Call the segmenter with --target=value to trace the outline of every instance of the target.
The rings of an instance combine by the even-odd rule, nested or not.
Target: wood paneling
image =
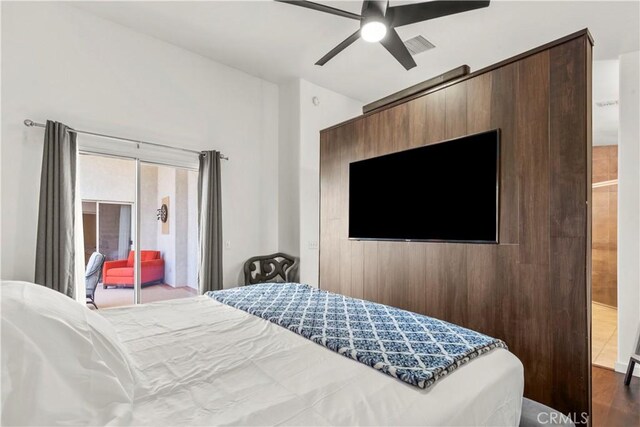
[[[519,172],[518,168],[519,150],[519,140],[515,136],[515,121],[516,87],[518,73],[517,64],[509,64],[490,73],[492,78],[490,116],[490,129],[499,128],[501,133],[500,152],[500,212],[499,239],[501,244],[518,243],[519,219],[518,197],[519,191]]]
[[[520,172],[519,181],[519,249],[520,263],[528,265],[547,265],[549,261],[549,223],[550,219],[549,204],[549,98],[549,52],[545,51],[518,62],[518,80],[516,92],[516,122],[515,137],[518,141],[520,148],[518,163]]]
[[[467,75],[470,73],[470,67],[467,65],[463,65],[420,83],[363,106],[363,113],[369,113],[388,108],[389,105],[399,103],[417,94],[421,94],[430,89],[441,85],[445,83]]]
[[[580,32],[452,83],[431,89],[425,94],[325,130],[321,134],[321,215],[320,288],[399,307],[450,321],[502,339],[525,366],[525,395],[566,412],[589,412],[589,351],[590,221],[588,204],[591,196],[590,95],[591,43],[587,32]],[[348,165],[351,161],[368,158],[495,128],[501,130],[499,245],[443,243],[348,241]]]
[[[589,307],[591,302],[586,290],[590,283],[586,254],[590,254],[590,247],[586,246],[589,207],[587,203],[591,187],[591,178],[585,179],[588,173],[588,152],[591,148],[587,138],[587,104],[592,101],[587,99],[587,39],[576,39],[553,48],[549,51],[550,63],[550,121],[549,125],[550,145],[550,275],[551,283],[549,300],[555,332],[552,336],[552,348],[563,348],[565,351],[554,351],[552,363],[554,381],[562,382],[566,386],[554,392],[553,399],[562,407],[570,407],[574,395],[589,395],[590,352],[582,353],[582,349],[591,347],[587,325],[590,321]],[[564,367],[572,364],[576,372],[569,373]],[[582,358],[576,358],[575,354],[583,354]],[[573,82],[583,82],[580,87]],[[565,304],[572,302],[570,307]]]
[[[551,289],[549,264],[550,256],[549,163],[549,88],[549,50],[518,61],[518,80],[516,92],[516,110],[515,136],[519,144],[519,222],[519,242],[518,287],[519,295],[515,295],[513,302],[517,307],[514,314],[520,321],[521,334],[514,338],[520,351],[518,355],[527,369],[525,376],[525,394],[538,401],[547,402],[551,400],[553,378],[551,366],[552,356],[552,320],[548,314],[549,296]],[[541,351],[547,357],[540,357]]]

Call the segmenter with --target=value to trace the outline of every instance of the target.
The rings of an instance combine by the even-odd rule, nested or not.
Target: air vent
[[[618,100],[607,100],[609,101],[604,101],[596,102],[596,105],[601,108],[606,107],[614,106],[618,105]]]
[[[412,38],[405,41],[404,43],[407,48],[413,57],[421,53],[431,49],[435,47],[434,45],[421,35]]]

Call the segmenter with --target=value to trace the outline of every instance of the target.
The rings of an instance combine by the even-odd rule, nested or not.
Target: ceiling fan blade
[[[448,0],[436,0],[427,2],[402,5],[389,7],[387,13],[394,27],[401,26],[424,21],[445,16],[464,12],[481,8],[488,7],[491,1],[487,0],[482,1]]]
[[[276,0],[274,1],[289,4],[302,7],[335,15],[360,21],[362,17],[360,15],[322,4],[306,1],[300,0],[296,1],[280,0]]]
[[[407,48],[394,28],[389,28],[385,37],[379,42],[406,68],[404,69],[409,70],[417,65]]]
[[[322,66],[323,65],[335,56],[354,42],[360,37],[360,29],[359,29],[331,50],[319,60],[314,64]]]

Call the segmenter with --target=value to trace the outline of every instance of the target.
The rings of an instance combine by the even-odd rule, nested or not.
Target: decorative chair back
[[[87,265],[85,272],[85,284],[87,295],[93,295],[98,283],[99,283],[102,275],[102,268],[105,260],[105,256],[98,252],[94,252],[91,256]]]
[[[294,282],[298,281],[298,275],[299,259],[290,255],[282,253],[276,253],[269,255],[252,257],[244,263],[244,268],[245,284],[253,284],[269,282]]]

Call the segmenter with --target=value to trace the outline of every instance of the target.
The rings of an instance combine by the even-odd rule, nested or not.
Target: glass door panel
[[[85,265],[94,252],[100,252],[106,259],[93,296],[98,309],[130,305],[134,304],[134,287],[135,279],[132,252],[135,221],[134,215],[136,163],[134,160],[84,154],[79,156],[78,169],[79,192],[82,200],[82,215]]]
[[[102,290],[96,300],[100,308],[99,300],[101,299],[110,306],[122,306],[134,304],[135,275],[134,271],[132,246],[133,242],[132,237],[133,221],[131,204],[121,204],[106,202],[97,202],[98,240],[98,251],[105,256],[105,264]]]
[[[98,227],[98,239],[100,251],[105,257],[107,261],[124,260],[128,259],[132,244],[131,232],[132,228],[132,209],[131,205],[99,202],[98,207],[99,226]]]
[[[140,234],[141,266],[141,303],[196,296],[197,290],[197,172],[175,167],[155,165],[140,162]]]
[[[92,254],[97,251],[97,203],[92,201],[83,201],[82,204],[83,238],[84,244],[84,262],[86,267]]]

